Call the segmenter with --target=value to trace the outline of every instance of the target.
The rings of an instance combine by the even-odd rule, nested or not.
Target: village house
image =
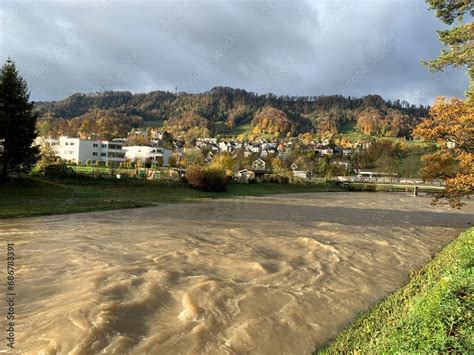
[[[266,171],[266,162],[262,159],[258,159],[252,162],[252,169],[256,171]]]
[[[255,180],[255,174],[253,171],[245,169],[243,169],[234,174],[233,180],[237,183],[247,184]]]
[[[311,178],[311,172],[310,172],[306,170],[293,170],[292,173],[293,173],[293,177],[300,180],[307,180]]]
[[[246,149],[251,152],[254,153],[260,153],[261,150],[259,145],[249,145]]]
[[[268,157],[266,156],[274,154],[277,152],[274,150],[262,150],[261,154],[259,155],[263,158]]]
[[[211,163],[214,158],[214,154],[211,150],[207,155],[205,159],[205,162],[209,164],[210,163]]]
[[[231,153],[237,149],[237,147],[236,143],[232,141],[228,142],[222,141],[223,142],[219,142],[218,147],[219,147],[219,151],[222,152]]]
[[[454,149],[456,147],[456,143],[454,142],[449,141],[445,143],[447,148],[450,149]]]
[[[276,145],[274,143],[268,142],[264,142],[266,143],[262,143],[260,146],[262,150],[272,151],[276,150]]]
[[[316,149],[316,153],[317,152],[320,154],[318,155],[325,156],[329,156],[333,155],[334,151],[332,148],[324,148],[322,149]]]
[[[365,150],[369,149],[372,144],[372,142],[362,141],[358,141],[353,144],[353,148],[357,149],[361,149]]]
[[[340,160],[335,160],[337,161],[333,161],[333,164],[340,166],[341,166],[347,171],[353,170],[352,169],[352,164],[349,162],[344,161]]]

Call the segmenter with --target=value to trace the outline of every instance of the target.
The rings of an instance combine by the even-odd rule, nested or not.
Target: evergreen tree
[[[31,146],[36,136],[36,116],[33,111],[33,103],[29,102],[29,94],[26,82],[19,74],[13,61],[9,58],[0,70],[0,139],[3,139],[4,152],[2,159],[3,166],[1,172],[1,176],[5,178],[9,169],[16,169],[20,167],[29,167],[37,160],[38,149]]]
[[[474,103],[474,23],[463,23],[463,15],[469,15],[474,16],[474,2],[471,0],[426,0],[431,9],[436,11],[436,16],[442,20],[446,24],[451,25],[457,19],[458,25],[446,30],[438,31],[439,39],[447,48],[442,50],[438,58],[427,62],[423,62],[431,71],[438,71],[448,66],[464,68],[467,69],[469,80],[469,89],[465,92],[469,103]]]

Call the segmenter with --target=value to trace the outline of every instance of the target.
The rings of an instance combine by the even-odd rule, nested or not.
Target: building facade
[[[163,166],[169,166],[169,161],[172,155],[172,151],[167,149],[157,147],[143,146],[128,146],[123,148],[126,153],[125,155],[127,159],[133,162],[140,160],[144,163],[149,162],[156,162],[162,159]]]
[[[57,140],[51,139],[47,140],[55,152],[57,156],[64,160],[76,163],[84,164],[88,161],[96,161],[105,162],[109,161],[116,162],[121,162],[125,161],[125,152],[123,149],[123,143],[119,141],[86,140],[78,138],[61,137]]]

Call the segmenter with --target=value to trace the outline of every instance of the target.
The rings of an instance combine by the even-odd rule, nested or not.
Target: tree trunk
[[[1,175],[2,178],[7,178],[8,172],[8,156],[6,147],[4,145],[3,161],[3,165]]]

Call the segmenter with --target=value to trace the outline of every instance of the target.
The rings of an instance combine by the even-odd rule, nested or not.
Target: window
[[[108,146],[105,144],[101,144],[101,148],[105,148]]]
[[[94,148],[97,148],[98,146],[97,142],[96,144],[95,142],[93,145]]]
[[[72,142],[69,144],[72,146],[75,144]]]
[[[123,158],[125,157],[125,153],[111,152],[109,152],[108,155],[108,157],[115,158]]]
[[[69,143],[67,142],[65,142],[65,146],[69,145]]]
[[[98,155],[97,152],[93,152],[92,154],[93,156],[97,156]]]
[[[104,157],[106,156],[106,153],[101,153],[101,156]]]

